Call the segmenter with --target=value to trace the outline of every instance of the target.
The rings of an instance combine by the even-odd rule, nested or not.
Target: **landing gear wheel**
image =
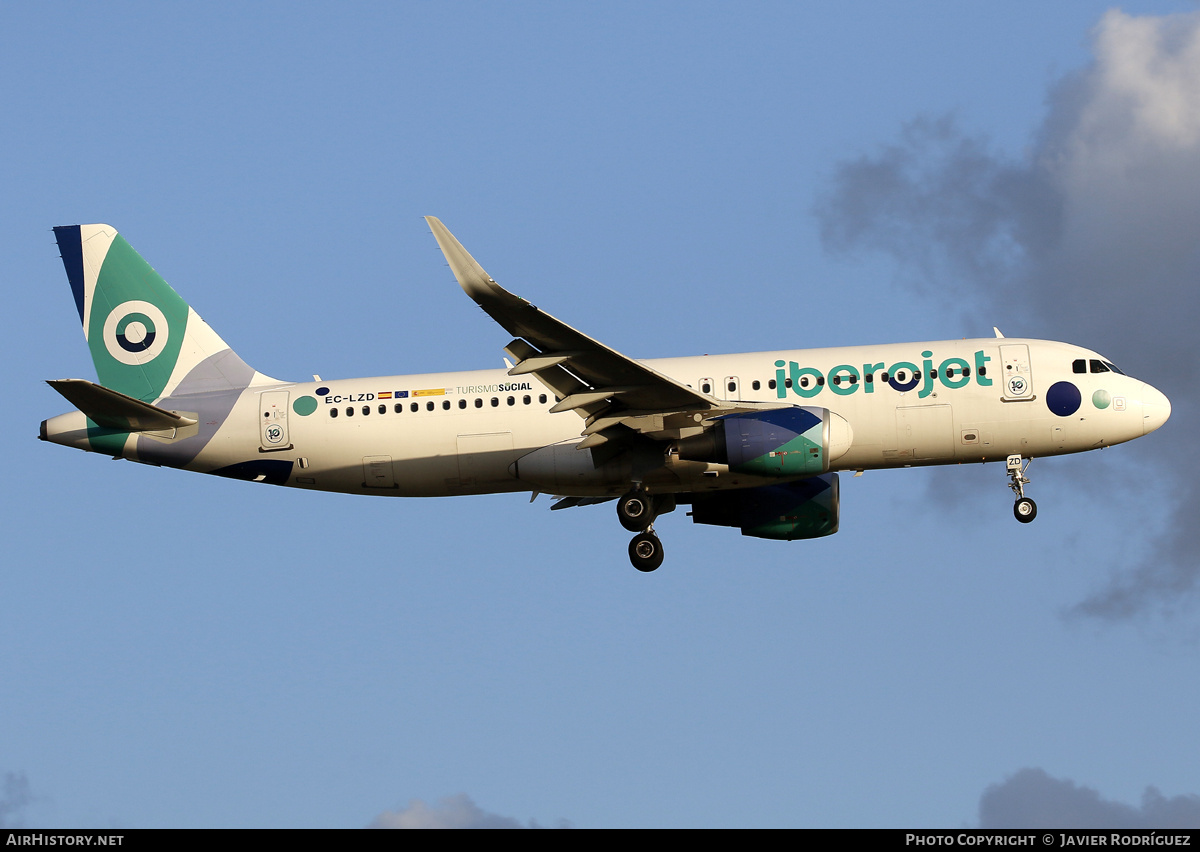
[[[637,535],[631,540],[628,550],[631,563],[638,570],[644,572],[651,572],[655,570],[662,564],[664,557],[663,549],[659,539],[653,532],[644,532]]]
[[[1024,486],[1030,483],[1025,473],[1031,460],[1026,460],[1019,454],[1010,454],[1007,458],[1006,466],[1010,480],[1010,487],[1016,496],[1014,507],[1014,515],[1020,523],[1031,523],[1035,518],[1038,511],[1035,502],[1024,495]]]
[[[627,493],[617,501],[617,512],[620,523],[627,530],[631,532],[642,532],[649,529],[656,516],[653,500],[645,490],[636,489]]]

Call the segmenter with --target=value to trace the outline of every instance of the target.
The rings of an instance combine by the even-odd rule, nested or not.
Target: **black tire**
[[[620,523],[627,530],[631,532],[642,532],[648,529],[655,519],[654,503],[649,494],[639,489],[629,492],[617,501],[617,512]]]
[[[664,557],[664,552],[659,538],[653,533],[644,532],[635,536],[630,542],[628,550],[631,563],[638,570],[644,572],[652,572],[662,565]]]
[[[1022,523],[1029,523],[1033,521],[1037,514],[1037,510],[1036,503],[1031,499],[1022,497],[1018,499],[1014,504],[1014,515],[1017,520]]]

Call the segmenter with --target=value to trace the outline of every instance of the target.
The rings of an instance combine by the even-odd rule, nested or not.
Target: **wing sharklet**
[[[427,216],[427,222],[454,275],[465,293],[516,339],[504,350],[519,363],[512,369],[524,371],[520,361],[538,359],[525,367],[560,398],[550,412],[574,411],[586,419],[631,409],[665,412],[684,410],[707,412],[725,407],[719,401],[620,353],[546,313],[499,285],[436,217]],[[557,359],[563,353],[571,353],[569,358]],[[609,447],[623,442],[612,441]]]

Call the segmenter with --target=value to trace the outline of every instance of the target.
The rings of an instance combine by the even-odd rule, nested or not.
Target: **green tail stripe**
[[[152,401],[161,397],[177,361],[184,338],[188,315],[188,306],[165,281],[121,236],[117,235],[111,244],[99,273],[92,300],[87,338],[100,384],[141,400]],[[147,304],[161,313],[145,309]]]

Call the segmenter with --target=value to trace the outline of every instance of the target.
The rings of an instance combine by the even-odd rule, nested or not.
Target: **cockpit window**
[[[1087,363],[1086,359],[1077,359],[1072,362],[1072,371],[1076,374],[1083,374],[1087,373]]]
[[[1112,363],[1108,361],[1103,361],[1103,363],[1108,369],[1121,375],[1125,375],[1122,370],[1121,370]]]
[[[1090,359],[1090,372],[1094,374],[1108,372],[1110,371],[1108,367],[1104,365],[1104,363],[1097,359]]]

